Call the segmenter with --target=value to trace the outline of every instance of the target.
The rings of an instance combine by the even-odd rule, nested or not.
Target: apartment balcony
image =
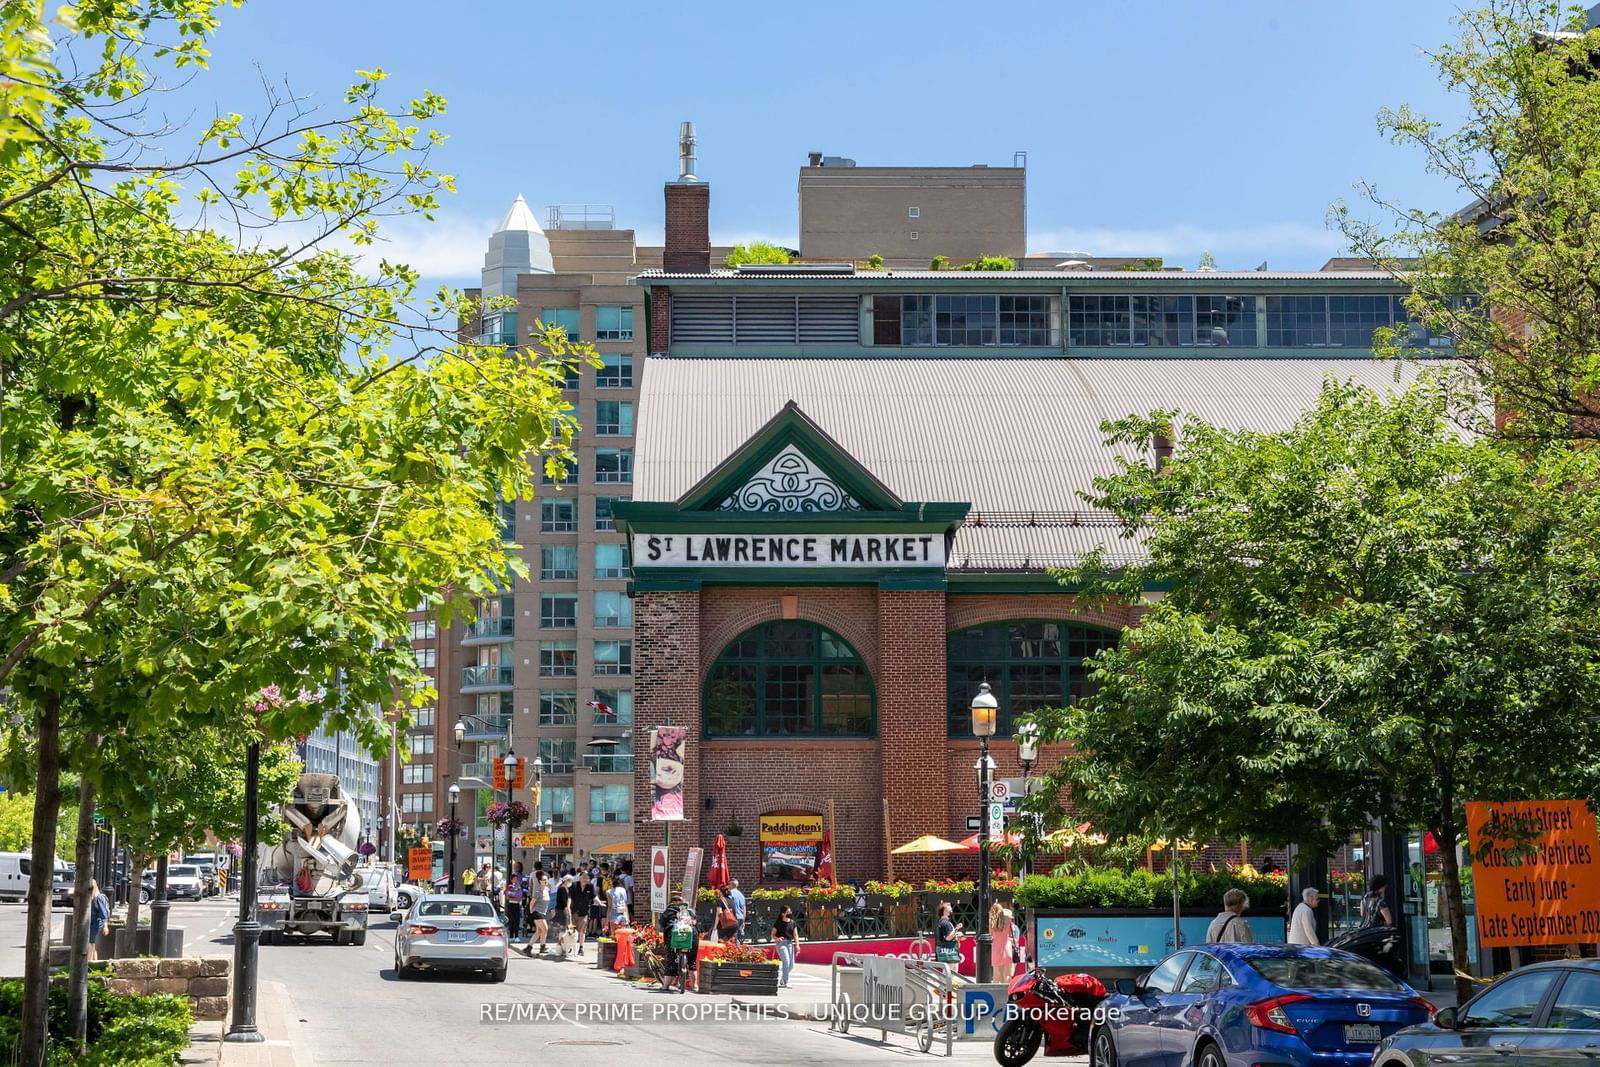
[[[495,741],[504,739],[508,733],[512,719],[509,714],[480,715],[462,715],[459,721],[465,726],[463,741]]]
[[[631,774],[633,770],[633,758],[632,754],[614,755],[585,755],[583,759],[585,770],[596,773],[626,773]]]
[[[515,335],[509,332],[487,332],[476,335],[475,343],[481,345],[500,345],[511,346],[517,343]]]
[[[464,694],[511,690],[514,686],[514,671],[511,665],[479,665],[462,668],[460,692]]]
[[[509,617],[481,618],[466,625],[464,634],[460,643],[465,646],[502,642],[514,637],[514,619]]]
[[[492,761],[470,761],[461,764],[459,775],[460,779],[479,779],[485,782],[492,782],[493,770]]]

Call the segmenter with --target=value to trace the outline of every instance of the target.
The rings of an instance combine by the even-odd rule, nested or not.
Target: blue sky
[[[335,108],[353,69],[382,65],[397,93],[432,88],[451,102],[441,126],[451,137],[435,161],[461,184],[434,226],[400,225],[386,253],[416,264],[431,281],[473,281],[488,233],[518,192],[541,217],[548,203],[605,203],[647,243],[660,243],[663,182],[675,176],[678,122],[698,123],[701,176],[712,184],[712,237],[717,244],[762,237],[793,244],[796,233],[795,174],[811,149],[877,164],[1010,162],[1016,150],[1027,151],[1029,250],[1071,249],[1104,255],[1146,253],[1191,265],[1208,249],[1223,268],[1313,269],[1342,246],[1324,220],[1330,202],[1357,199],[1354,182],[1365,178],[1402,202],[1448,209],[1464,199],[1449,183],[1424,171],[1419,154],[1380,138],[1374,120],[1380,107],[1406,102],[1450,123],[1461,110],[1441,89],[1423,51],[1453,37],[1456,5],[1423,0],[1321,4],[1270,2],[1021,3],[991,2],[762,3],[460,2],[260,0],[225,14],[210,73],[186,88],[198,106],[252,112],[262,73]]]

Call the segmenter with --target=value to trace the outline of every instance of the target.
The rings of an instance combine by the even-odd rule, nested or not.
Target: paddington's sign
[[[636,569],[675,567],[764,568],[943,568],[945,564],[945,540],[942,534],[710,534],[635,534],[633,538],[633,564]]]

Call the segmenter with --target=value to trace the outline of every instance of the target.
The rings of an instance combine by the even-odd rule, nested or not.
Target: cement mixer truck
[[[262,884],[258,894],[258,920],[262,927],[261,944],[271,944],[292,934],[304,937],[327,933],[337,945],[365,943],[368,918],[368,895],[356,869],[361,818],[353,799],[341,789],[336,774],[305,773],[300,776],[290,802],[281,809],[289,833],[279,845],[262,847],[260,861]]]

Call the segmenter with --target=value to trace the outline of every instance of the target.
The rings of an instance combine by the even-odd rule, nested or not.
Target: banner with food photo
[[[687,728],[679,726],[664,726],[651,729],[651,821],[682,821],[685,817],[683,807],[683,793]]]

